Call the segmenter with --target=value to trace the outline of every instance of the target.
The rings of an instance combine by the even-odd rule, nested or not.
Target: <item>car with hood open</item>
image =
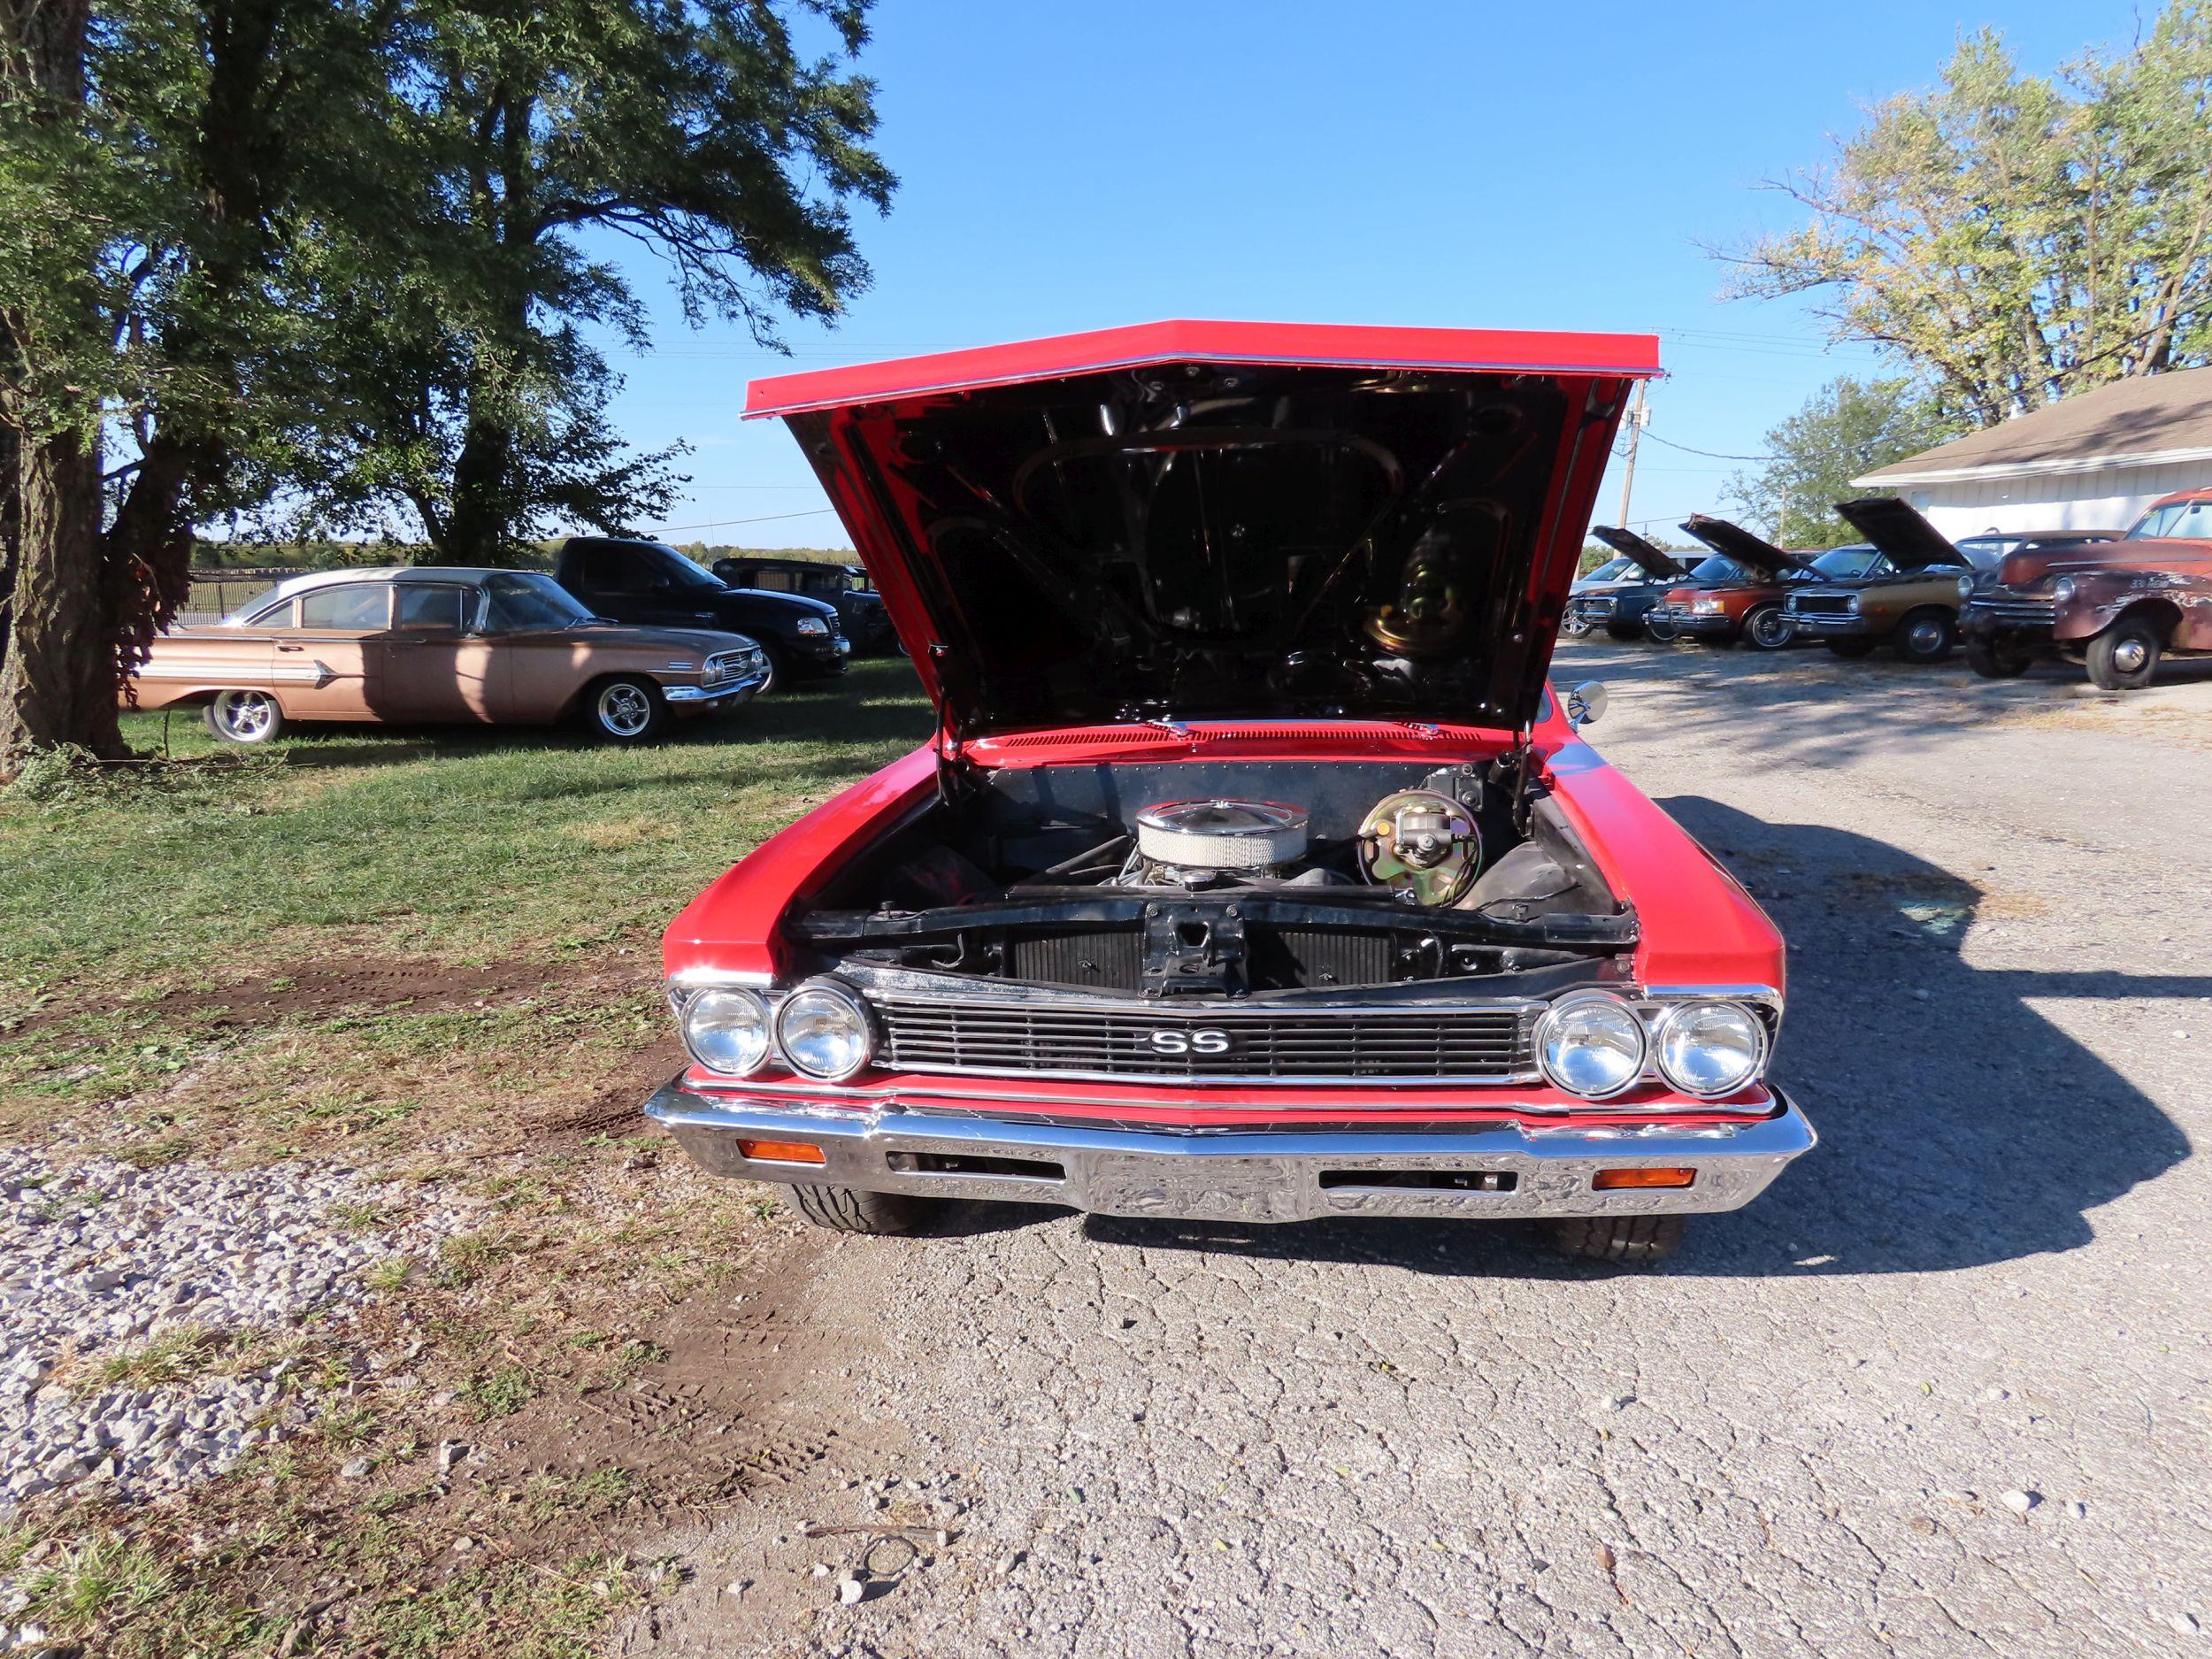
[[[1689,637],[1717,646],[1740,643],[1757,650],[1780,649],[1795,638],[1785,609],[1786,599],[1795,585],[1817,579],[1809,555],[1781,549],[1731,521],[1694,513],[1680,527],[1713,551],[1690,571],[1688,580],[1669,592],[1651,611],[1647,623],[1655,639]]]
[[[1546,672],[1587,516],[1628,392],[1658,368],[1651,336],[1171,322],[754,381],[746,413],[786,420],[874,576],[938,717],[933,739],[763,842],[680,913],[663,940],[667,989],[689,1063],[646,1108],[709,1171],[782,1184],[803,1216],[848,1231],[910,1232],[942,1200],[1010,1200],[1125,1216],[1263,1224],[1321,1217],[1540,1217],[1569,1251],[1626,1262],[1665,1254],[1689,1213],[1739,1208],[1814,1143],[1807,1122],[1769,1076],[1785,998],[1783,941],[1744,887],[1582,739],[1601,693],[1554,694]]]
[[[1953,544],[1908,503],[1893,497],[1869,497],[1836,503],[1835,511],[1868,540],[1863,547],[1832,550],[1819,564],[1828,580],[1790,595],[1787,615],[1801,635],[1821,639],[1838,655],[1861,657],[1886,643],[1899,661],[1929,664],[1947,658],[1957,641],[1959,616],[1978,567],[1995,565],[1993,552]]]
[[[2023,672],[2038,657],[2055,657],[2084,664],[2093,684],[2110,691],[2147,686],[2164,656],[2212,653],[2212,489],[2174,494],[2154,503],[2120,539],[2093,531],[2055,534],[2007,551],[1993,581],[1979,584],[1967,604],[1963,625],[1970,665],[1985,677],[2009,678]]]
[[[1570,593],[1561,630],[1568,637],[1580,638],[1601,627],[1613,638],[1624,641],[1645,637],[1648,613],[1674,588],[1687,579],[1689,571],[1677,558],[1630,529],[1595,525],[1590,534],[1618,552],[1618,561],[1629,565],[1634,576],[1586,591],[1578,582]]]

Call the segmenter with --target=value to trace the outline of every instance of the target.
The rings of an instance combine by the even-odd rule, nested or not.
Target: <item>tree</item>
[[[1964,37],[1934,90],[1884,100],[1827,166],[1772,182],[1810,212],[1809,222],[1727,255],[1738,267],[1725,291],[1732,296],[1811,296],[1836,339],[1875,342],[1922,371],[1945,414],[1978,426],[2115,379],[2212,363],[2212,12],[2198,0],[2170,0],[2148,35],[2124,53],[2084,55],[2058,80],[2024,75],[1994,30]]]
[[[836,317],[869,279],[851,235],[850,203],[887,209],[895,180],[865,142],[874,131],[873,84],[848,67],[865,41],[866,0],[697,0],[690,6],[557,0],[549,5],[435,10],[421,108],[443,166],[438,260],[337,296],[329,330],[353,403],[346,442],[302,488],[324,521],[360,526],[403,503],[445,563],[505,563],[559,522],[610,529],[665,514],[680,481],[669,468],[680,449],[636,456],[619,442],[603,412],[619,381],[585,331],[596,326],[642,346],[642,311],[626,275],[586,251],[588,233],[613,233],[661,258],[674,280],[687,319],[730,319],[770,344],[780,315]],[[799,13],[827,20],[842,52],[804,58],[791,34]]]
[[[1856,536],[1832,512],[1833,503],[1856,495],[1850,480],[1954,437],[1960,429],[1914,381],[1901,378],[1862,381],[1845,376],[1824,387],[1794,415],[1766,432],[1763,445],[1769,458],[1758,472],[1732,475],[1726,493],[1747,518],[1769,526],[1772,541],[1790,548],[1828,548]]]

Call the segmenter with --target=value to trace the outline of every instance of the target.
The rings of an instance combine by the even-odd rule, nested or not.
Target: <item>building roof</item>
[[[2072,396],[1855,478],[1853,486],[1881,488],[2058,473],[2212,458],[2212,367],[2119,380]]]
[[[1158,364],[1211,362],[1652,377],[1659,373],[1656,335],[1283,324],[1179,319],[755,380],[749,385],[744,414],[748,419]]]

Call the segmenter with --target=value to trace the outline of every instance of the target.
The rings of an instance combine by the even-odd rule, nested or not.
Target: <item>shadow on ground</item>
[[[1789,1009],[1776,1076],[1798,1093],[1823,1141],[1744,1211],[1693,1218],[1685,1250],[1656,1271],[1710,1276],[1941,1271],[2073,1249],[2093,1239],[2092,1211],[2178,1164],[2191,1148],[2160,1106],[2030,1005],[2033,999],[2212,998],[2212,978],[2089,967],[2063,973],[1976,970],[1959,953],[1983,895],[1974,886],[1871,837],[1823,826],[1770,825],[1708,799],[1685,796],[1661,803],[1693,835],[1754,880],[1792,946]],[[1388,1264],[1446,1275],[1586,1278],[1622,1270],[1550,1256],[1532,1224],[1327,1221],[1270,1228],[1087,1217],[1086,1230],[1101,1242]]]

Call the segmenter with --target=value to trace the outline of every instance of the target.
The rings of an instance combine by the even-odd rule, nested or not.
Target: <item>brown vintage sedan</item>
[[[293,721],[546,725],[579,718],[594,734],[613,743],[642,743],[660,734],[672,718],[723,710],[748,702],[767,677],[766,659],[755,641],[736,634],[622,626],[600,619],[543,573],[501,569],[428,567],[322,572],[289,579],[218,624],[162,635],[126,693],[142,710],[199,703],[217,737],[239,744],[267,743]]]

